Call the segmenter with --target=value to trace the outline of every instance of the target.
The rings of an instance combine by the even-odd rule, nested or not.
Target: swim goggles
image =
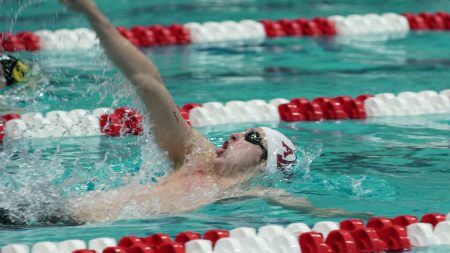
[[[27,65],[23,62],[19,60],[14,57],[4,54],[3,54],[1,55],[0,56],[0,64],[3,68],[3,79],[7,81],[6,82],[7,86],[24,81],[25,80],[25,76],[29,71],[29,69]]]
[[[262,138],[259,132],[253,130],[245,134],[245,141],[246,141],[252,144],[260,146],[263,151],[263,159],[267,159],[267,157],[268,153],[266,148],[262,145]]]

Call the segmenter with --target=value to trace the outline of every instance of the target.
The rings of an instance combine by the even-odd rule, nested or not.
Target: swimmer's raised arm
[[[155,82],[163,83],[158,70],[154,64],[132,44],[129,41],[122,37],[115,27],[103,13],[99,9],[95,3],[91,0],[59,0],[64,4],[73,10],[81,13],[86,16],[97,35],[108,56],[111,60],[123,73],[127,78],[131,79],[138,75],[146,75],[152,77]]]
[[[170,157],[177,167],[181,165],[187,152],[186,148],[186,144],[193,135],[194,131],[190,127],[183,119],[180,114],[173,99],[164,85],[162,79],[158,70],[151,60],[132,44],[127,39],[123,38],[106,16],[98,9],[95,3],[90,0],[59,0],[64,4],[73,10],[85,14],[99,38],[102,45],[111,61],[118,67],[128,80],[135,86],[149,111],[152,118],[152,124],[156,139],[159,145],[163,150],[168,151]]]

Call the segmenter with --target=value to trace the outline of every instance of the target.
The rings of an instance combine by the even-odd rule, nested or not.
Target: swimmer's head
[[[234,171],[247,172],[264,171],[269,173],[273,173],[277,171],[283,171],[288,169],[296,163],[296,147],[287,137],[278,131],[267,127],[260,127],[258,128],[252,128],[240,133],[235,133],[231,135],[229,140],[225,141],[222,147],[217,150],[216,166],[225,170],[233,172]]]
[[[12,56],[5,54],[0,54],[0,87],[9,86],[24,81],[26,73],[29,73],[29,68],[23,61],[19,60]]]

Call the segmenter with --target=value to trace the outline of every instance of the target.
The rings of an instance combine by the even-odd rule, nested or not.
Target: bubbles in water
[[[302,157],[299,159],[298,166],[301,169],[305,171],[306,176],[309,172],[311,163],[322,154],[323,146],[321,142],[319,143],[311,143],[304,147],[300,149],[301,154],[302,152]]]
[[[42,221],[47,219],[47,214],[54,214],[60,212],[62,207],[61,188],[51,183],[63,174],[63,169],[60,162],[57,157],[51,158],[45,161],[39,158],[45,156],[43,150],[37,149],[25,149],[26,145],[22,144],[21,150],[17,149],[11,149],[6,148],[1,158],[1,163],[5,165],[0,171],[1,176],[0,185],[0,210],[6,210],[11,219],[19,221],[22,223],[30,223]]]
[[[27,80],[25,82],[1,89],[0,90],[0,114],[4,114],[8,113],[12,111],[16,112],[26,112],[30,111],[35,110],[40,107],[39,103],[39,99],[45,94],[48,88],[49,82],[47,78],[41,70],[38,64],[33,63],[27,76]],[[22,107],[19,109],[17,108]]]

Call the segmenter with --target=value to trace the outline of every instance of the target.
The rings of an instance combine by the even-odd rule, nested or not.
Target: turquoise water
[[[261,99],[349,95],[372,93],[449,89],[450,75],[450,33],[440,32],[410,33],[407,37],[386,41],[361,41],[336,38],[286,38],[266,41],[262,45],[203,48],[194,46],[153,48],[144,50],[159,67],[167,86],[177,103]],[[310,200],[320,208],[341,208],[351,211],[368,211],[378,215],[393,216],[404,214],[421,215],[428,212],[450,212],[449,132],[450,114],[414,117],[393,117],[359,121],[282,123],[273,126],[295,139],[298,146],[313,159],[311,165],[305,157],[298,169],[297,177],[290,182],[276,180],[260,182],[273,185]],[[51,209],[63,195],[76,194],[95,189],[108,189],[126,183],[132,174],[143,182],[149,182],[169,171],[170,166],[154,144],[144,136],[113,139],[103,137],[16,141],[0,146],[0,206],[12,207],[20,200],[34,204],[27,214],[31,220],[39,212]],[[288,18],[376,12],[450,11],[448,1],[325,1],[170,1],[117,1],[113,4],[105,0],[98,2],[117,25],[145,24],[252,18]],[[87,239],[106,236],[118,238],[128,234],[144,235],[163,231],[172,235],[184,230],[202,231],[218,227],[227,229],[239,226],[258,227],[267,224],[285,224],[300,221],[313,225],[319,219],[267,203],[259,198],[234,202],[215,203],[183,215],[157,216],[142,220],[125,220],[109,223],[98,223],[75,227],[36,225],[17,228],[0,227],[0,246],[12,243],[31,243],[44,240]],[[36,92],[19,95],[0,108],[2,112],[14,111],[21,112],[82,109],[127,105],[143,109],[132,89],[105,60],[100,50],[84,51],[23,53],[16,54],[42,67],[42,74],[51,81]],[[0,31],[88,26],[84,20],[73,14],[65,13],[55,1],[1,1]],[[198,129],[218,145],[231,133],[255,125],[239,124]],[[431,249],[437,252],[449,252],[449,247]]]

